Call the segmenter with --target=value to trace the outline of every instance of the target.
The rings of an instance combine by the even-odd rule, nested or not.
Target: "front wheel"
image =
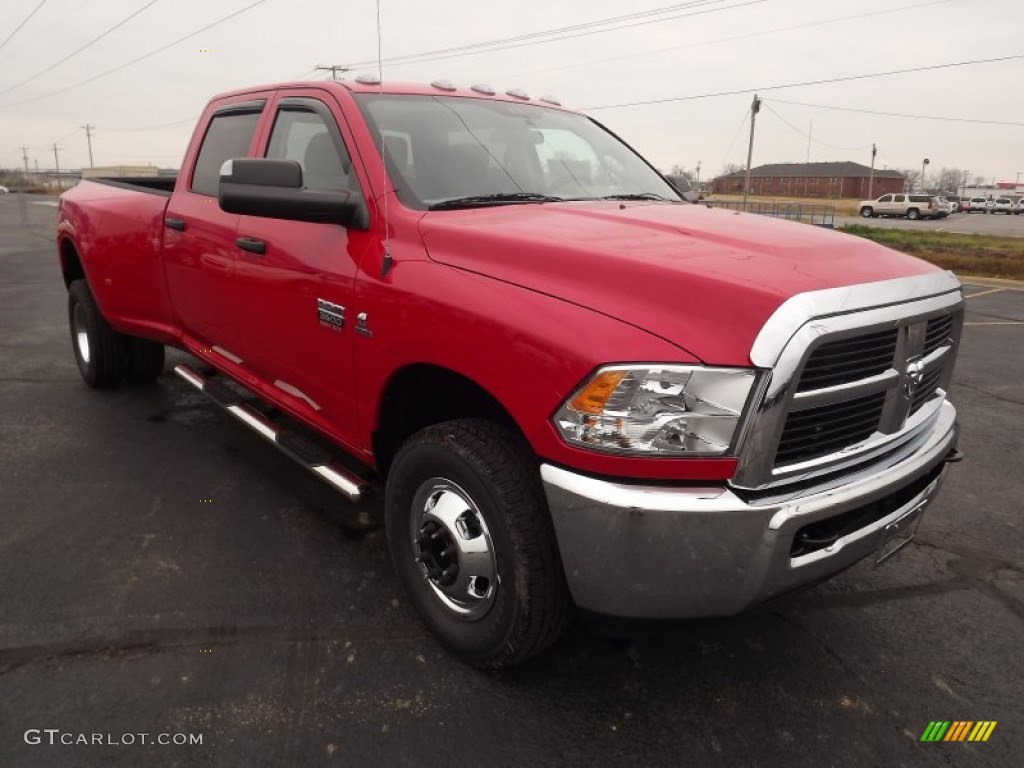
[[[906,215],[908,219],[913,220],[917,220],[920,215],[918,209],[909,209]]]
[[[512,666],[536,654],[554,642],[567,624],[571,605],[534,456],[515,431],[492,422],[466,419],[430,426],[410,438],[398,453],[388,475],[385,506],[386,531],[392,562],[406,593],[423,622],[450,652],[477,667],[493,669]]]
[[[873,208],[869,206],[865,206],[860,209],[860,213],[861,217],[866,218],[871,218],[873,215]]]

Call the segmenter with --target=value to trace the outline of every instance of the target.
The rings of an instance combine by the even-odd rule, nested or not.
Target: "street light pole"
[[[925,181],[925,171],[926,167],[930,162],[929,158],[924,158],[922,163],[921,180],[920,178],[921,186],[921,192],[925,192],[926,188]]]

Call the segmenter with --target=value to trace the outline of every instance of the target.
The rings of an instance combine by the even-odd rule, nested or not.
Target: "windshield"
[[[680,201],[680,195],[627,145],[586,117],[540,106],[483,99],[437,96],[358,94],[356,98],[380,148],[382,137],[387,170],[400,201],[415,209],[464,207],[483,205],[626,197]]]

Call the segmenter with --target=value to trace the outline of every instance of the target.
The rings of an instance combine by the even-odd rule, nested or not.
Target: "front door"
[[[367,229],[241,215],[236,233],[240,241],[259,244],[262,253],[238,249],[235,262],[239,320],[245,365],[274,387],[282,398],[308,418],[329,428],[338,437],[355,445],[357,431],[352,362],[355,315],[350,305],[357,268],[371,241]],[[295,160],[302,166],[304,187],[313,190],[349,191],[355,199],[363,200],[360,182],[346,146],[352,143],[337,103],[323,91],[290,91],[274,105],[273,123],[263,153],[267,158]]]

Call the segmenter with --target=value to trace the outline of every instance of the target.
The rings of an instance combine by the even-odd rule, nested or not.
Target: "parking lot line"
[[[965,322],[964,326],[988,326],[1011,325],[1024,325],[1024,321],[975,321],[973,322]]]
[[[978,293],[969,294],[965,294],[964,298],[972,298],[976,297],[1004,291],[1007,289],[1003,287],[998,287],[996,288],[992,288],[988,290],[978,292]]]

